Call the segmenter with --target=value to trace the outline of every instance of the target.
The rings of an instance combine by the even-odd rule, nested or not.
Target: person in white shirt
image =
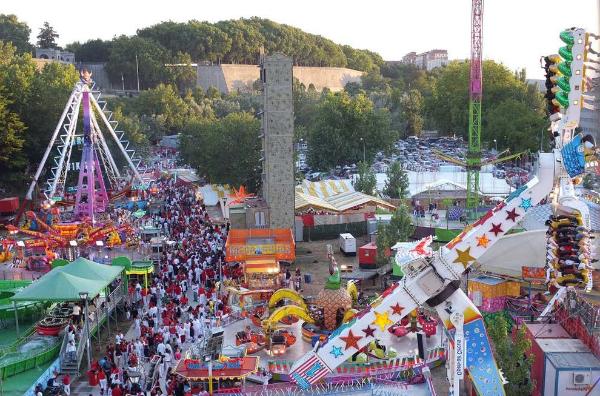
[[[73,321],[74,324],[78,324],[80,323],[81,307],[77,304],[75,304],[72,311]]]
[[[162,342],[158,344],[157,349],[157,353],[161,355],[165,355],[166,345],[165,346],[164,342]]]
[[[76,360],[76,353],[77,349],[73,341],[70,341],[67,346],[66,348],[66,352],[69,359],[69,360],[74,361]]]

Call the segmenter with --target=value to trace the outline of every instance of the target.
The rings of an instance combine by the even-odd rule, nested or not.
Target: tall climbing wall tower
[[[293,140],[294,131],[293,120],[292,81],[292,59],[281,54],[276,54],[264,57],[261,63],[261,80],[263,84],[263,93],[264,103],[262,120],[263,158],[262,188],[264,197],[270,209],[270,228],[294,228],[294,163]]]

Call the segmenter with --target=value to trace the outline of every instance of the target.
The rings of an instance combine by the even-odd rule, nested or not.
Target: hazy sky
[[[193,19],[215,22],[221,20],[257,16],[298,27],[308,32],[321,35],[339,43],[372,50],[381,54],[385,60],[399,60],[406,53],[412,51],[422,52],[434,48],[448,49],[450,59],[461,59],[469,57],[471,0],[370,0],[365,1],[347,0],[301,0],[293,2],[286,0],[219,0],[213,1],[195,0],[150,0],[140,1],[128,0],[78,1],[56,0],[2,0],[1,13],[13,13],[32,27],[32,42],[44,20],[49,22],[60,33],[59,44],[63,46],[73,41],[83,41],[96,38],[108,39],[121,34],[133,35],[136,30],[165,20],[182,21]],[[578,25],[596,33],[598,29],[597,0],[486,0],[484,10],[484,57],[500,61],[512,69],[527,67],[528,78],[543,78],[543,72],[539,67],[539,57],[557,51],[561,44],[557,34],[564,28]]]

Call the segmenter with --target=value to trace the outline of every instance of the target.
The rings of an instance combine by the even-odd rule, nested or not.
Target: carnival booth
[[[128,257],[124,256],[119,256],[112,260],[112,265],[114,266],[118,265],[124,267],[128,285],[130,281],[137,281],[147,289],[149,284],[149,277],[154,271],[154,265],[152,261],[131,261]]]
[[[254,374],[258,371],[259,357],[251,356],[243,356],[245,357],[229,358],[225,357],[217,361],[204,361],[197,359],[182,359],[175,369],[175,373],[188,381],[192,389],[197,388],[209,391],[210,394],[214,393],[223,393],[240,394],[245,380],[249,375]]]
[[[295,243],[290,229],[232,229],[229,234],[226,244],[226,262],[241,262],[244,270],[243,286],[249,289],[270,289],[277,290],[280,286],[280,261],[293,261],[295,257]]]

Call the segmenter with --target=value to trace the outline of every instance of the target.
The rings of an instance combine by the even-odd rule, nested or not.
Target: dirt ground
[[[296,245],[296,260],[290,269],[292,273],[295,271],[296,267],[300,268],[303,283],[302,286],[304,296],[316,296],[323,288],[326,280],[329,275],[329,261],[327,257],[327,245],[332,244],[335,259],[339,265],[351,265],[355,268],[358,268],[358,256],[345,256],[340,251],[337,239],[327,240],[307,242],[298,242]],[[376,292],[382,292],[381,281],[377,281],[374,287],[373,282],[369,280],[360,285],[361,289],[368,293]],[[359,237],[357,240],[357,248],[369,242],[368,237]],[[312,275],[312,281],[309,285],[304,283],[304,274],[308,273]]]

